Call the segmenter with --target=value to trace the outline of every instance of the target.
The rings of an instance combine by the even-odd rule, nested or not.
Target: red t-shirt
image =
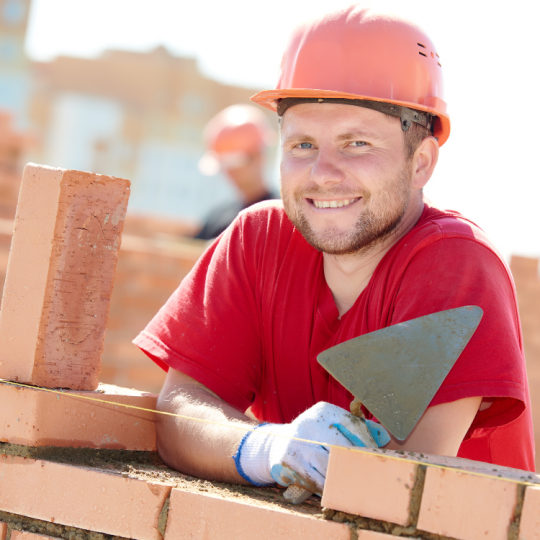
[[[368,284],[351,309],[340,318],[323,273],[323,254],[311,247],[289,221],[279,201],[274,201],[249,208],[211,245],[173,295],[134,342],[164,370],[170,366],[193,377],[241,412],[250,407],[260,421],[287,423],[319,401],[326,401],[348,409],[352,396],[319,365],[315,358],[321,351],[352,338],[431,313],[467,305],[479,305],[485,313],[479,327],[434,398],[430,406],[475,396],[496,398],[490,408],[478,413],[459,450],[460,457],[534,471],[534,441],[522,340],[514,284],[508,268],[478,227],[455,212],[438,210],[426,203],[420,221],[381,260]]]

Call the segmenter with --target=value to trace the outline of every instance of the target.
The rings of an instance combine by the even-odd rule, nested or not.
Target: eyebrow
[[[337,141],[356,140],[370,139],[379,138],[374,134],[369,132],[363,131],[350,131],[341,134],[337,136]],[[311,136],[303,134],[292,134],[283,140],[283,143],[288,143],[293,142],[300,143],[304,142],[315,143],[315,138]]]
[[[363,131],[350,131],[352,132],[347,132],[342,134],[337,137],[337,140],[360,140],[366,138],[375,138],[376,136],[372,133],[367,132]]]
[[[283,143],[287,143],[293,141],[299,143],[305,142],[314,143],[315,139],[309,135],[291,134],[291,135],[283,139]]]

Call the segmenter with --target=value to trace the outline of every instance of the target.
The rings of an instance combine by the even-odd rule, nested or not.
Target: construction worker
[[[272,142],[274,133],[264,113],[252,105],[233,105],[223,110],[211,119],[205,128],[204,137],[208,150],[199,161],[199,171],[205,175],[213,175],[222,171],[238,192],[240,200],[220,205],[212,210],[195,238],[206,240],[217,238],[232,222],[240,211],[256,203],[275,198],[266,186],[263,173],[265,148]]]
[[[450,135],[450,123],[443,96],[442,61],[428,36],[416,26],[397,17],[352,6],[297,27],[284,54],[277,89],[258,93],[252,100],[278,112],[281,122],[281,190],[283,201],[266,202],[243,211],[226,233],[205,252],[200,261],[135,343],[168,373],[157,408],[191,418],[158,417],[158,449],[165,462],[173,468],[202,478],[256,485],[287,484],[300,480],[314,492],[322,493],[328,460],[328,444],[349,446],[366,442],[348,410],[352,396],[315,361],[320,352],[349,339],[425,315],[470,304],[483,308],[483,320],[410,436],[401,443],[374,421],[368,425],[379,447],[461,457],[534,471],[533,431],[516,296],[509,269],[480,228],[456,212],[437,209],[421,194],[437,163],[439,151]]]

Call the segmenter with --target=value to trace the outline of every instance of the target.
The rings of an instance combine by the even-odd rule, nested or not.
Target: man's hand
[[[320,402],[306,411],[289,424],[263,424],[245,436],[235,456],[235,462],[239,473],[247,480],[256,485],[265,485],[276,482],[283,486],[294,484],[299,485],[313,493],[322,494],[328,463],[330,445],[349,447],[358,446],[366,446],[365,433],[362,425],[364,421],[354,416],[345,410],[329,403]],[[390,438],[384,427],[368,420],[366,424],[378,447],[388,444]],[[296,440],[301,439],[323,443],[317,444]]]

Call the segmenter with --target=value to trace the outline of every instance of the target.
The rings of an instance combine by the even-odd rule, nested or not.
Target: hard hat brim
[[[251,97],[252,101],[266,108],[277,112],[277,101],[284,98],[335,98],[357,100],[363,100],[375,101],[394,104],[429,113],[439,118],[434,127],[434,135],[438,138],[439,148],[443,145],[449,137],[451,126],[449,117],[446,113],[446,104],[442,99],[435,97],[428,97],[423,99],[424,104],[410,102],[397,100],[383,99],[372,96],[365,96],[330,90],[292,88],[294,89],[279,89],[262,91]]]

